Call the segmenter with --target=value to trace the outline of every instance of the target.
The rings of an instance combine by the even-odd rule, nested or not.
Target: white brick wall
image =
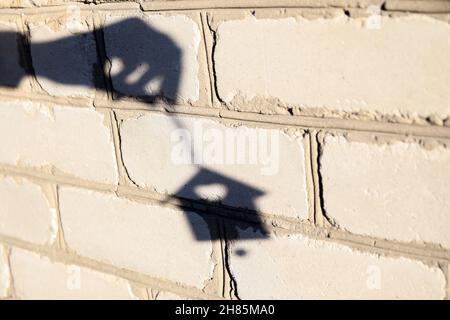
[[[85,268],[74,265],[70,265],[52,261],[46,257],[41,257],[34,253],[19,249],[13,249],[10,257],[11,263],[11,271],[14,278],[14,286],[16,298],[23,299],[114,299],[136,299],[131,290],[130,284],[125,280]]]
[[[49,185],[40,186],[25,179],[20,178],[0,177],[0,215],[0,234],[22,239],[26,241],[38,244],[47,244],[55,241],[58,229],[57,211],[53,193]]]
[[[70,175],[94,181],[106,183],[113,183],[117,182],[116,162],[113,143],[109,128],[105,125],[107,120],[103,114],[87,108],[53,107],[31,102],[26,101],[22,102],[0,102],[0,142],[3,150],[0,154],[0,162],[12,165],[38,167],[54,166],[57,170]]]
[[[289,237],[272,237],[264,240],[244,240],[253,237],[251,229],[245,230],[238,229],[240,239],[231,246],[230,253],[230,263],[231,271],[236,281],[239,298],[248,299],[346,299],[352,298],[365,299],[441,299],[445,297],[445,276],[439,268],[426,266],[421,262],[403,258],[389,258],[367,253],[361,253],[341,245],[294,235]]]
[[[79,254],[120,267],[202,288],[205,282],[211,277],[213,265],[211,259],[212,244],[209,238],[208,226],[201,217],[193,213],[150,205],[146,205],[119,198],[112,195],[74,188],[64,187],[59,190],[60,207],[62,223],[67,244]],[[195,228],[196,233],[202,235],[203,241],[196,241],[191,226]]]
[[[336,221],[339,226],[353,233],[365,234],[377,237],[405,241],[428,242],[450,247],[450,210],[449,194],[450,186],[450,149],[438,145],[428,150],[416,143],[393,142],[389,144],[378,144],[348,141],[342,137],[327,136],[325,140],[321,162],[324,203],[327,215]]]

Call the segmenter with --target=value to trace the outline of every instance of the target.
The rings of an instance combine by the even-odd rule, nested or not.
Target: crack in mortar
[[[125,176],[121,180],[119,176],[119,185],[122,183],[131,182],[136,188],[140,188],[138,184],[131,178],[127,168],[125,165],[123,157],[121,150],[122,150],[122,145],[119,120],[118,120],[116,112],[113,111],[111,115],[111,120],[113,128],[113,134],[115,137],[115,147],[117,151],[116,156],[117,160],[116,160],[119,172],[119,175],[122,170]]]
[[[219,102],[224,105],[224,101],[221,98],[219,94],[218,88],[217,75],[215,63],[215,53],[217,44],[218,36],[216,31],[212,26],[210,22],[209,15],[207,15],[207,20],[206,22],[212,36],[213,44],[212,42],[211,61],[212,66],[211,67],[213,80],[212,83],[214,89],[212,93],[210,94],[214,94]]]
[[[207,37],[206,35],[205,24],[208,24],[205,20],[204,15],[201,11],[199,14],[200,18],[203,37],[203,44],[206,56],[206,60],[208,72],[209,85],[211,86],[209,87],[210,93],[210,102],[212,107],[214,105],[214,101],[215,91],[213,77],[211,74],[212,67],[213,61],[212,62],[213,57],[210,54],[208,50]]]
[[[234,298],[241,300],[238,293],[237,285],[237,281],[231,271],[230,260],[230,250],[231,252],[230,244],[230,240],[227,240],[227,236],[226,227],[222,222],[223,237],[224,241],[223,260],[225,268],[224,271],[228,277],[229,281],[229,290],[228,294],[231,300]]]

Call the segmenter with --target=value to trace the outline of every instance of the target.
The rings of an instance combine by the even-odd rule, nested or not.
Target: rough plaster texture
[[[443,299],[445,295],[446,280],[444,274],[439,268],[426,266],[421,262],[403,258],[392,258],[354,251],[346,246],[318,240],[309,239],[301,236],[279,237],[274,237],[264,240],[243,240],[252,237],[253,231],[238,229],[240,240],[231,246],[229,255],[231,271],[236,281],[239,298],[248,299],[346,299],[352,298],[365,299]],[[245,256],[239,253],[245,250]]]
[[[10,256],[11,266],[11,271],[14,278],[14,288],[17,299],[120,299],[135,299],[128,282],[122,279],[86,268],[52,261],[46,257],[42,257],[37,254],[27,251],[19,249],[13,249]]]
[[[450,181],[450,148],[438,147],[428,150],[415,143],[396,142],[389,144],[370,144],[359,142],[350,142],[342,137],[328,136],[325,140],[321,162],[324,203],[327,214],[341,227],[355,233],[390,239],[405,241],[430,242],[450,247],[450,203],[449,199]]]
[[[95,68],[97,61],[96,45],[93,34],[91,33],[86,25],[80,24],[76,29],[69,24],[70,20],[65,21],[52,28],[49,24],[30,24],[31,48],[31,53],[33,65],[37,80],[41,88],[51,95],[60,96],[84,96],[93,97],[95,85]]]
[[[174,100],[183,101],[195,101],[199,99],[199,87],[197,55],[201,38],[198,25],[192,20],[186,16],[180,15],[169,16],[157,15],[111,15],[106,18],[105,38],[106,52],[112,63],[111,71],[112,81],[115,90],[127,95],[140,96],[149,96],[162,95]]]
[[[207,225],[201,217],[193,213],[150,205],[146,205],[115,197],[111,195],[85,190],[67,187],[61,187],[59,194],[62,223],[67,244],[79,254],[124,268],[202,288],[204,284],[212,275],[213,264],[211,258],[212,246]],[[195,227],[197,232],[202,234],[204,241],[198,241],[194,238],[191,224]]]
[[[7,297],[8,292],[10,284],[10,274],[9,267],[6,254],[4,247],[0,244],[0,299],[3,298]]]
[[[450,27],[448,23],[422,16],[416,17],[382,18],[380,29],[371,29],[366,26],[364,20],[352,19],[343,16],[333,19],[320,19],[308,20],[300,18],[270,19],[258,20],[252,17],[242,20],[224,22],[218,26],[217,45],[214,57],[216,69],[218,93],[225,102],[232,102],[233,98],[240,96],[250,99],[257,97],[273,97],[291,105],[343,111],[364,111],[395,115],[404,114],[425,116],[435,114],[443,118],[450,114],[450,61],[448,57],[450,50]]]
[[[55,240],[58,228],[57,214],[55,205],[52,200],[49,188],[45,189],[24,179],[16,179],[0,176],[0,213],[0,234],[21,239],[30,242],[38,244],[47,244],[51,243]]]
[[[183,197],[215,201],[219,200],[228,205],[259,210],[268,213],[274,213],[293,218],[307,218],[308,214],[303,137],[291,137],[278,130],[255,129],[244,127],[227,127],[217,122],[187,117],[171,117],[156,115],[147,115],[138,118],[124,121],[120,127],[122,153],[125,166],[132,180],[138,185],[153,188],[159,192],[173,194]],[[235,137],[249,137],[244,142],[241,155],[246,154],[246,158],[239,164],[237,154],[241,144]],[[260,151],[267,150],[268,158],[257,154],[254,164],[249,161],[253,150]],[[191,154],[191,150],[195,155],[186,163],[182,163],[177,155]],[[236,156],[227,162],[225,156],[231,156],[232,152],[227,152],[229,144],[236,151]],[[211,173],[204,173],[201,168],[207,168]],[[198,157],[200,164],[196,164],[195,153]],[[289,188],[285,187],[288,182]]]
[[[0,162],[12,165],[35,167],[45,167],[52,166],[65,173],[90,180],[107,183],[115,183],[117,179],[117,172],[114,148],[110,130],[105,124],[105,118],[103,114],[90,109],[63,107],[49,107],[36,103],[26,101],[22,102],[0,102],[0,142],[2,149],[0,156]]]

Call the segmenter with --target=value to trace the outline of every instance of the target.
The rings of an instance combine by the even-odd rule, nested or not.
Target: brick
[[[49,94],[57,96],[80,96],[93,97],[97,79],[99,75],[100,70],[97,59],[96,43],[93,35],[88,28],[85,22],[77,19],[77,26],[71,26],[69,18],[65,21],[57,24],[57,27],[51,27],[52,24],[47,21],[45,23],[29,23],[31,46],[31,53],[33,65],[37,80],[41,88]]]
[[[129,284],[126,280],[86,268],[75,265],[66,264],[52,261],[48,258],[28,251],[14,248],[11,253],[10,259],[11,263],[11,270],[14,281],[14,288],[17,298],[22,299],[120,299],[135,299]]]
[[[152,276],[183,283],[201,288],[212,275],[213,264],[210,258],[212,249],[208,227],[202,218],[196,214],[152,205],[146,205],[115,197],[113,195],[66,187],[62,187],[59,194],[62,223],[67,244],[79,254],[120,267],[125,268]],[[203,235],[202,241],[197,241],[194,237],[189,221],[195,229],[195,233]]]
[[[53,243],[56,238],[58,229],[58,224],[56,206],[52,198],[50,187],[42,187],[25,179],[13,179],[9,177],[0,178],[0,202],[2,205],[0,208],[0,234],[21,239],[27,241],[38,244],[48,244]]]
[[[25,64],[24,41],[16,23],[1,21],[0,26],[0,87],[6,87],[19,88],[24,86],[26,74]]]
[[[423,116],[434,114],[444,118],[450,114],[450,61],[449,24],[429,17],[421,16],[398,17],[394,18],[382,17],[380,28],[373,28],[368,20],[354,19],[341,16],[333,19],[323,19],[307,20],[302,18],[266,19],[257,20],[253,17],[242,20],[229,21],[218,24],[217,43],[214,57],[218,91],[221,98],[229,104],[234,98],[243,97],[249,100],[253,98],[276,98],[287,104],[307,108],[324,108],[325,111],[360,112],[372,114]]]
[[[342,137],[327,136],[323,148],[323,154],[320,159],[324,201],[326,213],[341,227],[351,232],[383,238],[405,241],[428,242],[439,244],[450,248],[450,203],[448,199],[450,187],[450,149],[440,146],[430,149],[426,149],[415,143],[395,142],[388,144],[374,144],[359,142],[351,142]]]
[[[105,183],[117,183],[117,172],[114,148],[110,130],[105,124],[105,115],[91,109],[63,107],[56,106],[52,108],[38,104],[24,101],[25,102],[0,102],[0,144],[2,148],[0,155],[0,162],[12,165],[20,165],[36,167],[52,166],[65,173],[78,177]]]
[[[10,285],[10,274],[7,256],[5,249],[1,244],[0,247],[0,299],[8,297],[8,293]]]
[[[140,186],[153,188],[158,192],[171,194],[190,199],[205,199],[211,201],[220,201],[227,205],[252,209],[293,218],[308,218],[308,209],[305,171],[305,157],[302,136],[290,136],[279,130],[258,129],[243,127],[228,127],[212,120],[198,119],[187,117],[170,117],[159,115],[146,115],[135,119],[125,120],[120,127],[122,155],[127,170],[132,180]],[[185,154],[191,155],[193,149],[195,155],[189,159],[177,156]],[[245,139],[240,141],[237,137]]]
[[[170,99],[181,101],[195,101],[199,99],[199,87],[197,54],[201,37],[198,25],[192,20],[186,16],[180,15],[167,16],[159,15],[123,15],[111,14],[106,17],[106,26],[104,30],[105,38],[106,53],[112,62],[111,75],[114,89],[123,94],[134,96],[164,96]]]
[[[253,231],[237,229],[241,240],[232,244],[229,255],[231,272],[237,284],[237,291],[240,299],[403,299],[443,299],[445,295],[445,276],[439,268],[425,265],[421,262],[401,257],[394,258],[356,251],[346,246],[320,240],[314,240],[299,235],[287,237],[273,236],[265,240],[243,240],[249,238],[257,238]]]

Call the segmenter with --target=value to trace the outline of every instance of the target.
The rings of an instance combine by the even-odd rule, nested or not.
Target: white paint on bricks
[[[444,118],[450,114],[450,59],[449,24],[426,16],[416,16],[389,18],[381,16],[379,29],[367,28],[365,19],[350,19],[344,15],[331,19],[320,19],[308,20],[303,18],[267,19],[258,20],[253,17],[220,23],[217,32],[217,44],[214,56],[218,93],[225,102],[232,102],[233,98],[239,96],[249,99],[256,97],[270,97],[277,98],[286,103],[309,108],[322,107],[330,110],[349,111],[365,111],[396,115],[405,114],[426,116],[432,114],[437,114]]]
[[[42,187],[22,178],[14,179],[10,177],[0,177],[0,234],[20,239],[41,245],[53,243],[56,238],[58,229],[57,214],[56,209],[44,193]]]
[[[174,209],[142,204],[108,194],[68,187],[60,187],[59,193],[61,216],[65,239],[69,247],[79,254],[120,267],[125,268],[156,277],[181,282],[185,284],[202,288],[207,280],[211,278],[213,269],[213,264],[211,260],[212,246],[208,227],[204,220],[195,213],[179,211]],[[201,240],[195,239],[193,228]]]
[[[215,201],[219,200],[228,205],[259,210],[263,212],[277,214],[289,217],[306,219],[308,214],[303,137],[290,137],[281,131],[243,127],[228,127],[215,121],[185,117],[171,117],[153,114],[133,119],[125,120],[120,127],[122,154],[125,166],[132,180],[140,186],[154,188],[157,192],[173,194],[183,197]],[[273,158],[269,157],[265,160],[276,160],[275,171],[272,171],[271,161],[260,161],[256,154],[255,163],[248,162],[251,156],[247,155],[247,161],[209,161],[205,155],[207,150],[214,141],[213,136],[224,139],[219,139],[224,159],[231,154],[225,152],[227,143],[231,143],[235,149],[239,149],[234,139],[228,140],[227,136],[250,137],[255,136],[255,140],[249,139],[243,152],[248,152],[266,147],[268,152],[273,152]],[[177,139],[179,130],[183,130],[192,139],[186,147],[189,153],[194,152],[194,162],[179,163],[173,159],[173,154],[184,140],[173,141],[174,132]],[[272,133],[275,133],[276,144],[271,144]],[[208,137],[203,133],[216,133]],[[270,150],[271,146],[276,146],[275,150]],[[243,155],[238,151],[237,157]],[[259,137],[267,137],[268,141]]]
[[[259,240],[246,240],[256,238],[261,235],[249,229],[243,230],[236,228],[240,238],[231,244],[229,258],[231,271],[237,285],[237,292],[240,298],[245,299],[428,299],[444,299],[445,293],[446,279],[440,268],[427,266],[421,262],[401,257],[394,258],[359,252],[343,245],[320,240],[314,240],[298,235],[286,237],[271,237]]]
[[[0,107],[0,142],[2,149],[0,156],[0,162],[12,165],[35,167],[53,166],[58,170],[71,175],[89,180],[105,183],[117,183],[117,170],[113,140],[109,129],[105,124],[105,115],[92,109],[84,108],[58,107],[60,106],[50,107],[30,102],[1,102]]]
[[[388,144],[374,144],[348,141],[343,137],[335,137],[330,135],[326,137],[320,162],[323,187],[324,204],[327,215],[336,221],[339,226],[351,232],[394,240],[436,243],[450,248],[450,203],[449,199],[450,181],[450,149],[440,146],[428,150],[415,143],[395,142]]]
[[[13,248],[10,257],[12,274],[14,279],[14,290],[17,297],[21,299],[115,299],[123,300],[136,299],[132,292],[130,285],[126,280],[86,268],[52,261],[48,258],[22,249]]]

